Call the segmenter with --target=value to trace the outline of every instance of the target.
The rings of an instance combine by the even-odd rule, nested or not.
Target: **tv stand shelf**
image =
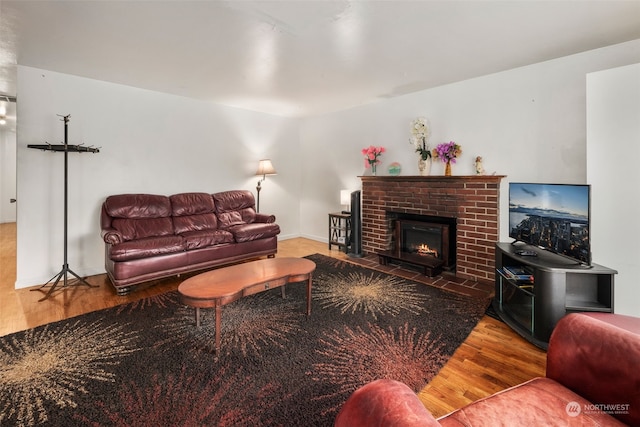
[[[497,243],[495,250],[496,277],[495,282],[495,295],[492,305],[499,317],[513,329],[530,342],[539,347],[546,349],[552,331],[558,321],[566,314],[572,312],[614,312],[614,277],[617,271],[595,264],[587,266],[567,258],[529,245],[505,243]],[[518,280],[506,273],[503,267],[525,269],[532,279],[525,278]],[[522,249],[534,251],[538,256],[522,256],[515,252]]]

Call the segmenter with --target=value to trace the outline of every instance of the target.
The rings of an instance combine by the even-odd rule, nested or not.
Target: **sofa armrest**
[[[116,230],[112,228],[106,228],[101,231],[101,236],[105,243],[110,244],[118,244],[123,242],[124,240],[122,234]]]
[[[106,202],[102,204],[100,218],[101,236],[104,242],[108,244],[116,244],[124,242],[123,235],[111,226],[112,222],[112,218],[107,212],[106,206]]]
[[[387,379],[381,379],[369,383],[359,388],[350,396],[341,409],[335,420],[335,427],[367,427],[374,426],[397,427],[418,427],[441,426],[438,422],[425,407],[414,392],[406,385],[398,381]]]
[[[630,425],[640,425],[640,370],[637,365],[640,358],[640,318],[607,313],[574,313],[565,316],[558,322],[550,338],[547,356],[547,377],[555,380],[595,404],[621,405],[613,416]]]
[[[256,213],[255,216],[255,222],[262,223],[274,223],[276,219],[274,215],[270,215],[258,213]]]

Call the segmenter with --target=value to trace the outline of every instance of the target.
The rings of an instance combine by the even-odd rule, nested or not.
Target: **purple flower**
[[[449,141],[451,142],[438,144],[436,148],[433,151],[433,157],[442,159],[441,160],[445,163],[449,162],[454,163],[456,162],[456,158],[462,153],[461,147],[453,141]]]

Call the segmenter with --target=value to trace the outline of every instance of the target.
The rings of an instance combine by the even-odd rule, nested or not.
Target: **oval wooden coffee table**
[[[222,306],[244,297],[282,286],[282,298],[286,297],[284,284],[307,281],[307,316],[311,315],[311,300],[312,274],[316,267],[315,263],[305,258],[268,258],[260,260],[217,269],[194,276],[186,280],[179,285],[178,290],[182,303],[195,308],[196,327],[200,326],[200,308],[215,308],[215,352],[219,355]]]

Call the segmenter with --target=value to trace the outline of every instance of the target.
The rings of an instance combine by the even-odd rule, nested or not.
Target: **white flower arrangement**
[[[424,161],[431,157],[431,152],[428,145],[428,140],[430,136],[431,132],[430,124],[428,119],[423,117],[418,117],[412,121],[410,127],[411,137],[410,141],[414,146],[416,151]]]

